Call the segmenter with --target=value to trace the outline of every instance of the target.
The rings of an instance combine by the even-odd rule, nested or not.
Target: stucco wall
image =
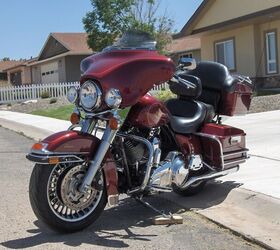
[[[62,57],[61,58],[53,60],[52,60],[42,63],[32,66],[32,83],[41,84],[42,82],[41,67],[47,64],[53,63],[56,62],[58,63],[58,70],[59,78],[59,82],[66,82],[66,78],[65,63],[65,59],[66,58]]]
[[[180,57],[181,56],[185,54],[193,53],[192,54],[193,58],[198,62],[201,61],[201,51],[199,50],[193,50],[195,51],[190,51],[181,53],[173,54],[171,57],[173,61],[174,61],[177,66],[178,62],[178,61]]]
[[[81,73],[80,68],[80,64],[83,59],[87,57],[88,56],[67,56],[65,57],[66,75],[66,80],[69,82],[79,81],[80,79]]]
[[[225,32],[218,33],[201,37],[201,56],[202,60],[206,60],[213,61],[215,60],[214,51],[214,46],[215,42],[228,39],[229,38],[235,38],[235,56],[236,72],[253,77],[255,76],[256,72],[255,52],[254,37],[255,39],[254,30],[254,26],[250,25],[242,28],[235,29]]]
[[[280,20],[277,21],[269,22],[259,25],[259,31],[260,39],[259,37],[260,42],[259,46],[260,46],[258,50],[261,55],[263,59],[259,68],[260,68],[259,73],[260,76],[267,76],[266,71],[266,63],[265,44],[265,34],[267,31],[276,30],[277,34],[277,39],[278,59],[278,72],[280,72]],[[279,74],[280,73],[276,74],[279,75]]]
[[[205,27],[236,18],[250,14],[267,9],[278,6],[280,6],[280,0],[210,0],[214,2],[207,12],[199,21],[196,25],[194,29],[197,29]]]

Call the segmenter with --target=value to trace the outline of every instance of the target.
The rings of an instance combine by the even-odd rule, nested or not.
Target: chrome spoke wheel
[[[82,220],[91,214],[95,209],[99,203],[101,199],[103,191],[104,181],[103,175],[100,173],[94,180],[92,187],[85,193],[79,192],[79,188],[85,175],[87,170],[87,166],[83,164],[81,165],[74,165],[70,163],[68,164],[57,164],[53,169],[50,175],[48,182],[47,189],[47,193],[48,203],[54,214],[59,218],[65,221],[70,222],[76,222]]]

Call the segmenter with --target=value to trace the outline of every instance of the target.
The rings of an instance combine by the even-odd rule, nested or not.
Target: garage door
[[[46,64],[41,66],[41,76],[42,82],[43,84],[48,83],[58,83],[59,81],[58,66],[58,62],[54,62],[52,63]]]

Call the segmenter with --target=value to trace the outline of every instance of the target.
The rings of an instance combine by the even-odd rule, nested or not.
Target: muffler
[[[180,190],[183,190],[188,188],[188,187],[201,181],[214,179],[217,178],[233,173],[237,172],[239,170],[239,166],[237,166],[232,168],[218,172],[212,172],[205,175],[192,177],[183,184],[184,185],[179,186]]]

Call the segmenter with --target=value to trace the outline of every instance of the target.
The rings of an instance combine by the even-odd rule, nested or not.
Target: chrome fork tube
[[[90,163],[89,169],[88,170],[79,189],[81,193],[82,192],[86,192],[89,189],[94,178],[97,172],[101,166],[101,164],[111,144],[115,137],[118,130],[112,130],[108,125],[102,137],[101,142],[95,155],[93,159]]]
[[[84,193],[89,189],[94,178],[101,166],[101,164],[105,156],[119,129],[121,124],[121,120],[116,111],[114,114],[114,118],[117,119],[118,123],[118,128],[116,129],[111,129],[109,123],[107,125],[102,137],[101,142],[95,154],[93,159],[90,162],[89,168],[86,174],[80,187],[79,186],[79,191]],[[86,119],[84,122],[82,129],[83,132],[92,133],[93,130],[96,123],[93,122],[92,119]]]
[[[96,124],[96,120],[94,120],[91,118],[85,118],[85,120],[83,120],[81,130],[81,132],[87,133],[91,134]]]

